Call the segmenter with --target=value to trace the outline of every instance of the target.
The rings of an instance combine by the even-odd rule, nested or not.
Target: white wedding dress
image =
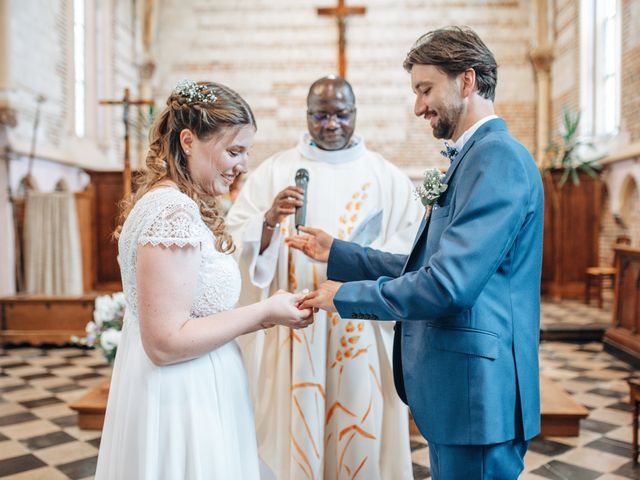
[[[231,256],[218,252],[214,247],[214,236],[202,221],[197,205],[188,197],[174,188],[164,187],[153,190],[142,197],[129,214],[119,239],[119,261],[127,304],[123,332],[115,360],[95,479],[173,480],[190,479],[250,480],[259,478],[259,465],[253,417],[244,365],[236,342],[232,341],[196,359],[173,365],[160,367],[153,364],[142,347],[137,310],[136,255],[138,246],[150,244],[155,246],[190,245],[200,247],[201,257],[197,288],[191,310],[191,320],[234,308],[240,294],[241,282],[237,264]]]

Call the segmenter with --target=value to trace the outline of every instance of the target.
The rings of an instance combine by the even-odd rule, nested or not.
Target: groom
[[[538,433],[540,425],[538,347],[539,325],[539,297],[543,228],[543,192],[539,172],[529,152],[509,134],[504,121],[493,114],[497,69],[493,54],[475,32],[466,28],[451,27],[430,32],[419,38],[405,59],[404,67],[411,75],[412,88],[415,93],[415,114],[430,123],[434,137],[453,140],[452,163],[443,181],[448,186],[435,203],[428,219],[422,222],[410,255],[392,255],[335,239],[319,229],[305,228],[306,236],[294,237],[288,243],[316,259],[328,262],[328,280],[305,298],[300,308],[314,307],[337,312],[345,319],[397,320],[394,342],[394,372],[397,392],[409,406],[418,427],[429,443],[431,469],[434,480],[516,479],[521,471],[529,440]]]

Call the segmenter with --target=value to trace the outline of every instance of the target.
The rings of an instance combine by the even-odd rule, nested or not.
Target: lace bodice
[[[182,247],[189,245],[200,248],[201,256],[197,286],[191,311],[191,317],[196,318],[231,309],[235,306],[239,298],[241,283],[238,265],[231,256],[217,251],[214,245],[215,237],[202,220],[198,207],[194,201],[176,189],[168,186],[154,190],[144,195],[136,204],[125,221],[118,243],[118,261],[120,266],[125,296],[127,303],[127,323],[138,322],[136,276],[137,247],[141,245],[168,246],[176,245]]]

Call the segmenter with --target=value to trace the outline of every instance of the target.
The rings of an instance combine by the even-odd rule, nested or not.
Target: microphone
[[[307,190],[309,179],[309,174],[307,170],[303,168],[297,170],[295,177],[295,185],[303,190],[303,205],[300,207],[296,207],[295,212],[295,225],[297,232],[300,225],[304,227],[306,219],[307,195]]]

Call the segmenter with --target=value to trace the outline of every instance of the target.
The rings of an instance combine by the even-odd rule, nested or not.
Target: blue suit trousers
[[[524,468],[524,459],[528,446],[528,441],[513,440],[501,443],[488,445],[445,445],[429,442],[429,451],[432,479],[437,480],[516,480]]]

